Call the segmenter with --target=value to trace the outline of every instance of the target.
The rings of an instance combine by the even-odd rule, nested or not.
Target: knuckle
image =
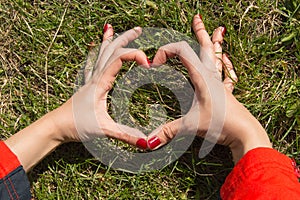
[[[165,138],[169,141],[173,139],[175,135],[175,133],[173,129],[169,126],[168,125],[164,125],[162,129],[163,134]]]
[[[120,132],[116,134],[120,136],[119,137],[118,139],[122,140],[123,142],[128,143],[130,142],[130,136],[128,134],[121,132]]]
[[[199,25],[197,25],[197,27],[194,32],[197,34],[195,35],[199,35],[201,31],[206,31],[204,27],[203,28],[203,24]]]
[[[194,22],[194,26],[196,27],[196,32],[202,30],[200,29],[204,29],[204,25],[202,20],[196,20],[198,21]]]
[[[188,47],[190,45],[185,41],[180,41],[179,44],[181,46],[184,48]]]
[[[160,47],[158,50],[159,53],[163,53],[167,51],[168,51],[167,46],[162,46],[164,47]]]
[[[136,50],[135,55],[135,57],[144,57],[145,55],[145,53],[141,50]]]
[[[105,91],[110,91],[112,88],[113,87],[112,82],[108,81],[104,81],[106,82],[101,82],[100,85]]]
[[[142,50],[138,49],[137,51],[136,49],[136,53],[139,55],[144,55],[145,54]]]

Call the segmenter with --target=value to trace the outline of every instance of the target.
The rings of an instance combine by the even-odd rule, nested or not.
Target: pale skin
[[[121,68],[123,61],[135,61],[141,66],[149,67],[148,59],[144,52],[137,50],[122,48],[128,42],[138,37],[141,32],[141,28],[132,29],[123,34],[122,40],[116,41],[117,44],[109,41],[113,36],[113,28],[109,24],[107,30],[104,34],[103,39],[103,47],[100,52],[103,54],[105,59],[110,59],[109,63],[109,67],[103,67],[103,63],[99,62],[93,77],[87,76],[86,84],[64,104],[58,108],[47,114],[26,128],[20,131],[4,141],[7,145],[17,156],[26,172],[27,172],[48,154],[61,144],[68,142],[80,142],[83,135],[87,137],[93,137],[94,130],[89,131],[90,127],[80,127],[76,126],[74,116],[74,110],[83,105],[86,113],[95,113],[102,130],[99,132],[100,136],[104,134],[109,137],[118,139],[133,145],[137,145],[137,140],[142,139],[146,142],[146,136],[137,130],[124,126],[120,127],[111,119],[107,112],[107,107],[106,103],[107,95],[112,86],[117,74]],[[134,135],[120,131],[120,128],[135,133]],[[88,132],[82,132],[80,136],[78,133],[78,127]],[[77,104],[73,101],[83,101],[83,104]],[[89,111],[90,107],[96,110]],[[94,105],[93,100],[98,102]],[[108,48],[113,45],[113,48]],[[94,93],[89,93],[91,91]],[[85,96],[87,94],[90,96]]]
[[[221,44],[223,40],[222,31],[222,27],[217,28],[211,40],[205,29],[203,22],[197,14],[193,20],[193,29],[202,48],[206,49],[207,53],[215,63],[216,68],[221,72],[224,63],[232,77],[226,76],[223,82],[226,93],[226,118],[221,136],[218,140],[219,144],[229,146],[233,154],[234,161],[236,162],[246,153],[250,150],[259,147],[273,148],[266,133],[260,124],[243,105],[238,102],[232,94],[234,82],[231,78],[237,80],[231,63],[228,57],[222,54],[215,54],[215,52],[222,52]],[[79,142],[80,138],[77,132],[73,112],[73,98],[70,98],[68,101],[58,108],[47,114],[26,128],[20,131],[4,141],[7,145],[17,156],[25,170],[27,172],[48,154],[61,144],[72,141]],[[147,55],[141,51],[130,51],[122,50],[122,47],[118,47],[115,52],[123,51],[115,58],[106,69],[99,72],[101,79],[94,79],[88,73],[89,80],[81,91],[84,91],[90,88],[95,88],[97,96],[96,97],[101,102],[95,113],[97,113],[97,119],[106,119],[105,124],[110,124],[111,126],[105,127],[104,134],[110,137],[118,139],[137,146],[138,141],[143,140],[147,140],[156,137],[160,140],[161,144],[153,149],[165,144],[176,135],[178,126],[178,120],[168,123],[160,132],[154,132],[148,138],[142,134],[138,132],[134,135],[123,133],[114,128],[116,124],[110,117],[107,112],[106,103],[107,94],[111,88],[112,84],[124,61],[134,60],[140,65],[149,66]],[[210,119],[209,108],[210,96],[205,92],[207,89],[201,82],[201,75],[193,70],[189,63],[184,61],[179,52],[179,56],[189,72],[193,84],[195,88],[197,105],[206,109],[206,115],[201,114],[200,119]],[[175,55],[168,55],[167,49],[160,49],[153,60],[154,63],[164,63],[168,57],[177,56]],[[109,25],[103,37],[103,41],[112,40],[113,32],[113,26]],[[200,126],[197,132],[200,137],[204,135],[208,127]],[[134,30],[137,38],[141,29]],[[124,130],[132,129],[126,126]],[[100,124],[105,122],[98,121]],[[176,45],[171,47],[176,48]]]
[[[214,67],[218,70],[220,78],[222,75],[222,65],[227,68],[224,79],[223,84],[225,92],[226,112],[224,124],[222,132],[219,138],[217,138],[217,142],[222,145],[229,146],[232,152],[234,162],[239,161],[242,156],[252,149],[259,147],[263,147],[272,148],[267,133],[255,117],[240,103],[236,99],[232,94],[234,87],[234,83],[237,79],[231,62],[226,54],[222,54],[222,49],[221,45],[223,41],[224,34],[222,34],[223,27],[220,27],[215,30],[211,40],[205,28],[204,23],[199,15],[195,15],[193,21],[193,28],[199,43],[204,50],[199,56],[203,66],[209,60],[214,61]],[[187,131],[191,125],[184,122],[194,121],[193,112],[199,107],[201,111],[199,118],[199,124],[197,132],[197,136],[204,137],[211,119],[211,101],[208,89],[204,83],[203,78],[199,72],[195,68],[187,59],[192,60],[191,56],[192,52],[185,55],[188,47],[181,47],[185,44],[171,44],[160,48],[157,53],[153,61],[157,65],[164,63],[167,58],[178,56],[188,70],[192,82],[195,88],[196,96],[194,100],[197,105],[191,108],[190,112],[184,117],[168,123],[154,131],[149,137],[149,141],[156,137],[160,140],[161,144],[152,149],[155,149],[169,142],[178,132],[182,125],[186,125]]]

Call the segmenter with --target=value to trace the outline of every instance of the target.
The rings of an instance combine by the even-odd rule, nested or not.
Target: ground
[[[209,34],[220,25],[228,27],[223,50],[229,54],[239,78],[234,94],[265,127],[276,149],[285,154],[299,160],[300,144],[300,103],[299,96],[300,81],[299,77],[300,45],[300,5],[297,0],[251,1],[237,1],[233,0],[223,1],[214,0],[210,1],[125,1],[121,0],[109,1],[50,1],[0,0],[0,139],[5,139],[31,123],[49,111],[53,110],[72,96],[76,74],[83,64],[87,55],[89,42],[100,44],[104,23],[111,23],[117,32],[122,32],[135,26],[171,28],[192,37],[191,22],[194,14],[201,13]],[[217,199],[220,187],[233,166],[229,150],[217,145],[208,157],[201,159],[197,158],[197,152],[202,140],[196,139],[189,150],[177,161],[161,170],[138,175],[112,170],[92,157],[86,149],[79,143],[65,144],[52,153],[28,174],[34,199],[209,199]],[[137,120],[144,122],[146,111],[139,111],[138,106],[149,103],[145,97],[136,105],[137,109],[132,111]],[[141,89],[139,96],[146,96]]]

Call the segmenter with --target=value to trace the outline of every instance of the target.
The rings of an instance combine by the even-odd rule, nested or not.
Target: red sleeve
[[[4,178],[6,176],[20,166],[20,163],[17,157],[6,145],[3,141],[0,141],[0,179]]]
[[[237,164],[227,178],[221,189],[221,198],[224,200],[232,200],[236,199],[251,200],[263,199],[264,200],[273,199],[283,200],[287,199],[289,200],[300,199],[300,184],[295,172],[293,161],[291,159],[275,150],[270,148],[256,148],[246,153],[243,157]]]

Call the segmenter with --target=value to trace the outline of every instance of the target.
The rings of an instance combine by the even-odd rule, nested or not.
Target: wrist
[[[57,140],[63,143],[74,141],[79,141],[76,128],[74,121],[72,105],[72,98],[71,98],[61,106],[50,113],[49,114],[50,117],[54,127],[56,131],[52,137],[52,139]]]
[[[233,158],[234,163],[237,163],[247,152],[251,150],[259,147],[272,148],[272,145],[266,132],[259,122],[252,116],[251,115],[252,120],[250,120],[246,123],[244,125],[242,130],[240,130],[238,139],[233,143],[229,146],[232,152]]]
[[[47,155],[57,148],[56,147],[63,143],[58,139],[57,134],[57,130],[51,119],[50,113],[44,116],[29,126],[15,134],[6,140],[5,143],[18,158],[25,170],[27,172],[41,160]]]

